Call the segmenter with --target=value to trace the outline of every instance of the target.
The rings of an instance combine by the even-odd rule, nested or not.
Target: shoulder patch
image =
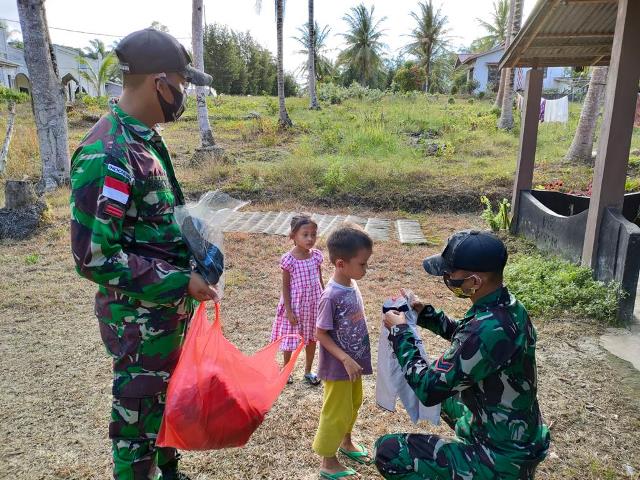
[[[117,166],[112,164],[108,164],[107,167],[109,171],[116,174],[121,176],[128,181],[132,180],[131,179],[131,175],[125,170]]]
[[[438,359],[435,364],[435,368],[437,371],[444,372],[448,372],[453,368],[454,364],[450,362],[445,361],[442,354]]]
[[[130,189],[130,185],[111,176],[106,176],[105,179],[102,194],[105,197],[115,201],[124,205],[126,205],[129,197]]]

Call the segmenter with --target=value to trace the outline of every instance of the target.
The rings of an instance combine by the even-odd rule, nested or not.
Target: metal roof
[[[539,0],[530,15],[527,21],[501,59],[500,68],[507,67],[587,66],[609,64],[616,22],[618,0]]]

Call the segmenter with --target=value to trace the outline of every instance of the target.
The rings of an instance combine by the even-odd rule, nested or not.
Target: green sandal
[[[329,480],[334,480],[355,475],[357,475],[356,471],[350,468],[347,468],[346,470],[332,474],[330,473],[321,471],[320,474],[320,478],[331,479]]]
[[[360,451],[348,451],[341,447],[340,447],[338,451],[350,459],[358,463],[366,465],[370,465],[373,461],[369,455],[368,451],[364,445],[360,444],[356,445],[360,448]],[[365,461],[365,457],[369,459]]]

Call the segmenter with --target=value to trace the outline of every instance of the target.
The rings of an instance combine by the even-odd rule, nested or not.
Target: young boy
[[[353,445],[351,434],[363,396],[361,376],[372,373],[370,344],[362,297],[355,281],[364,277],[373,246],[372,240],[363,230],[354,225],[346,225],[332,232],[327,243],[331,263],[335,266],[335,273],[320,298],[317,321],[317,338],[320,344],[319,376],[324,382],[324,399],[319,425],[313,445],[314,451],[322,457],[320,476],[327,479],[344,478],[355,478],[356,472],[352,469],[346,468],[337,460],[337,450],[358,463],[367,464],[371,462],[367,449],[361,445]]]

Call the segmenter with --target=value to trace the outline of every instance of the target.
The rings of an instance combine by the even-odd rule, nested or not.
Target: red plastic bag
[[[205,450],[244,446],[257,428],[285,386],[297,358],[305,343],[301,341],[287,366],[282,369],[275,360],[281,339],[272,343],[252,356],[245,356],[223,336],[220,319],[219,304],[215,305],[216,318],[212,324],[208,321],[204,302],[197,310],[189,328],[179,361],[169,383],[164,415],[157,441],[157,446],[170,446],[185,450]]]

